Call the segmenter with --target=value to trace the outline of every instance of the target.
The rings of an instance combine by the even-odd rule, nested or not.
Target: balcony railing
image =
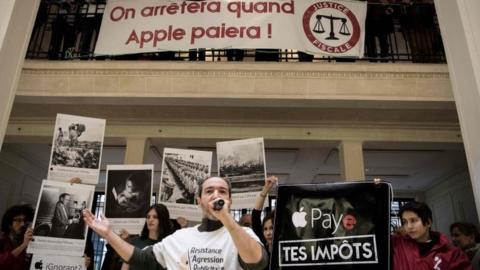
[[[336,58],[319,55],[313,55],[289,49],[203,49],[184,51],[167,51],[116,56],[97,56],[93,54],[105,6],[105,0],[48,1],[43,0],[40,5],[26,57],[32,59],[67,60],[71,59],[94,60],[114,59],[121,60],[163,60],[186,61],[274,61],[281,62],[353,61],[359,60],[375,62],[385,62],[408,61],[423,63],[445,63],[446,61],[434,6],[430,4],[383,4],[369,3],[367,13],[365,43],[365,55],[362,59],[352,58]]]

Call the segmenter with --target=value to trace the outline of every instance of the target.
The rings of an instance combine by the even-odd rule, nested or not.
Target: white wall
[[[0,33],[1,37],[0,42],[0,100],[0,149],[2,148],[2,144],[14,98],[19,79],[32,30],[36,16],[40,0],[0,0],[7,2],[0,4]]]
[[[14,0],[1,0],[0,3],[0,50],[1,50],[4,40],[5,34],[7,30],[10,21],[11,15],[14,5]]]
[[[462,133],[462,139],[463,139],[476,202],[477,209],[480,209],[480,126],[478,122],[480,115],[480,30],[479,26],[480,20],[478,13],[480,9],[480,1],[476,0],[463,0],[459,1],[445,0],[435,0],[435,4],[446,54],[454,97]]]
[[[433,229],[449,234],[449,227],[451,223],[459,221],[470,222],[476,224],[478,223],[478,216],[475,205],[470,177],[466,168],[465,170],[448,178],[425,192],[425,202],[432,208],[433,214]]]

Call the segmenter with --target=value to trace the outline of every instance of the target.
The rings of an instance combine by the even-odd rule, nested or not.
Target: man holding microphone
[[[199,192],[197,201],[203,213],[203,218],[201,224],[194,227],[182,229],[167,237],[162,241],[154,245],[141,250],[134,247],[115,234],[109,226],[108,220],[104,217],[97,220],[89,210],[84,210],[84,219],[88,226],[108,241],[118,254],[129,264],[144,267],[157,263],[168,269],[263,269],[268,263],[268,254],[258,238],[251,229],[238,225],[229,212],[231,201],[231,187],[229,182],[219,177],[211,177],[199,183]]]

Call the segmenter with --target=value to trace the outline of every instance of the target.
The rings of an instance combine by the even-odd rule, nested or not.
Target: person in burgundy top
[[[30,206],[26,205],[17,205],[9,208],[3,216],[1,228],[2,232],[0,236],[0,269],[19,270],[24,269],[28,269],[29,265],[29,257],[26,256],[26,249],[28,245],[33,238],[33,230],[27,225],[32,221],[34,212]]]
[[[393,265],[393,270],[473,270],[471,263],[465,253],[458,248],[450,244],[447,238],[444,234],[437,232],[431,230],[432,222],[432,213],[428,205],[420,202],[409,202],[400,208],[400,215],[402,223],[403,235],[396,235],[392,236]]]

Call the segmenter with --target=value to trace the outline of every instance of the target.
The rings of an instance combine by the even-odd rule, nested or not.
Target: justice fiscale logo
[[[345,6],[339,3],[327,1],[322,1],[309,6],[304,13],[302,20],[303,30],[308,40],[316,47],[322,51],[329,54],[340,54],[348,52],[357,45],[360,39],[360,35],[361,31],[359,22],[355,14]]]

